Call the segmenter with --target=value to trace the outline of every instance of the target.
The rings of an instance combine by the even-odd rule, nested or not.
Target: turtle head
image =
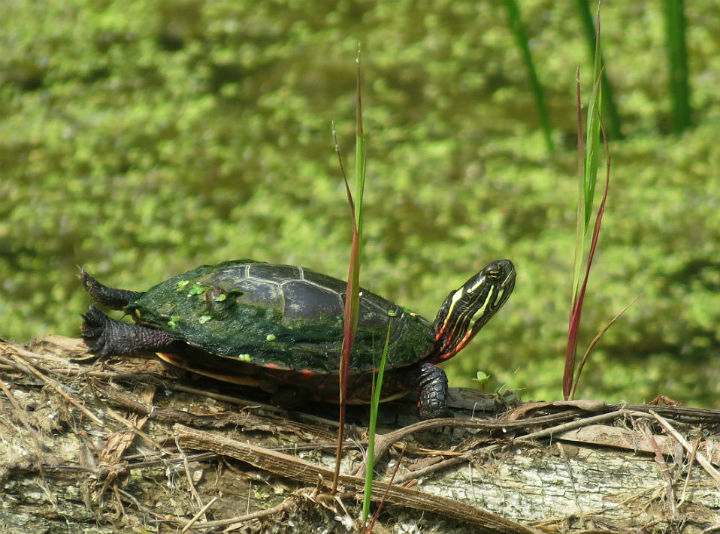
[[[512,262],[508,260],[500,260],[489,264],[471,278],[460,288],[450,293],[443,303],[433,324],[436,347],[436,354],[431,360],[442,361],[450,358],[466,346],[477,333],[503,305],[509,297],[514,287],[516,275]]]

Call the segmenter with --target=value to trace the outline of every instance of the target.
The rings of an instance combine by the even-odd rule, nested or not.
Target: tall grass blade
[[[583,304],[590,272],[596,249],[599,236],[609,188],[610,168],[610,156],[608,152],[605,186],[602,199],[596,216],[584,277],[571,313],[567,347],[565,373],[563,379],[563,394],[566,401],[574,391],[581,369],[576,373],[575,368],[579,329]],[[589,353],[587,351],[581,366],[583,367]],[[603,128],[603,135],[607,148],[607,139]]]
[[[364,138],[362,110],[362,76],[360,60],[360,45],[358,44],[356,61],[357,65],[356,88],[357,101],[356,102],[356,156],[355,163],[356,195],[358,199],[356,214],[356,223],[358,230],[358,237],[359,243],[362,243],[363,231],[363,208],[362,201],[365,184],[365,170],[366,156]],[[358,264],[361,258],[358,255]],[[360,254],[360,246],[357,254]]]
[[[382,394],[382,385],[389,347],[390,335],[390,324],[388,324],[387,332],[378,372],[373,385],[373,397],[371,403],[370,417],[368,433],[368,440],[366,464],[365,483],[362,516],[362,521],[367,522],[369,515],[372,493],[372,485],[374,474],[374,463],[375,455],[374,448],[376,431],[377,417]]]
[[[567,400],[572,392],[575,375],[577,348],[580,322],[587,283],[600,229],[607,192],[607,182],[600,208],[597,215],[587,258],[585,254],[596,186],[602,122],[601,117],[603,104],[601,77],[603,72],[599,47],[599,33],[595,40],[596,49],[594,55],[593,75],[594,85],[588,108],[585,143],[582,142],[582,118],[579,74],[576,70],[576,75],[578,151],[578,167],[579,177],[576,240],[573,271],[571,306],[565,364],[563,376],[563,396]],[[600,21],[598,16],[597,29],[598,33],[600,28]],[[584,266],[585,275],[581,277]],[[609,166],[607,178],[609,181]]]
[[[505,0],[505,6],[507,13],[509,25],[515,37],[515,39],[524,61],[535,102],[538,117],[543,131],[547,149],[551,155],[554,151],[554,145],[552,139],[549,115],[544,95],[544,91],[536,71],[533,60],[525,27],[522,21],[518,5],[515,0]]]
[[[687,53],[685,31],[684,0],[664,0],[666,39],[666,44],[668,56],[669,87],[671,96],[672,110],[672,128],[675,133],[681,132],[692,125],[690,99],[690,91],[688,79]]]
[[[347,379],[349,372],[351,353],[357,329],[359,310],[359,279],[361,252],[362,220],[362,204],[364,188],[365,170],[365,153],[362,120],[360,50],[359,44],[356,59],[357,66],[356,139],[356,182],[357,210],[353,200],[341,156],[335,130],[333,124],[333,132],[334,138],[352,217],[353,225],[353,232],[344,313],[344,335],[339,367],[340,394],[339,403],[340,407],[335,469],[331,493],[336,493],[342,456],[342,448],[344,440],[344,428],[347,392]]]
[[[587,128],[583,176],[584,226],[585,233],[587,233],[590,223],[597,179],[598,161],[598,154],[600,146],[600,136],[602,112],[603,106],[601,77],[604,71],[600,57],[600,40],[596,38],[596,48],[594,56],[593,75],[594,83],[587,114]],[[600,22],[598,17],[597,31],[600,32]]]
[[[333,123],[333,135],[335,142],[335,149],[337,153],[352,217],[352,224],[353,230],[349,270],[344,311],[344,326],[343,343],[340,357],[339,370],[339,407],[340,407],[335,469],[331,493],[336,493],[339,476],[342,454],[342,447],[344,440],[344,424],[345,420],[347,380],[351,352],[355,337],[359,306],[359,264],[357,266],[359,245],[355,206],[345,171],[335,129]]]
[[[574,308],[577,298],[577,294],[584,251],[584,247],[586,227],[584,223],[585,219],[585,202],[580,200],[583,199],[583,179],[585,144],[583,138],[582,125],[583,127],[581,95],[580,74],[579,66],[576,69],[576,111],[577,159],[578,179],[576,225],[576,237],[573,267],[572,292],[570,306],[571,314]]]
[[[563,378],[563,395],[566,400],[572,388],[572,383],[574,372],[578,338],[579,317],[576,318],[580,275],[583,261],[586,227],[585,222],[585,215],[584,189],[583,185],[584,179],[585,144],[583,140],[582,129],[582,110],[579,66],[576,70],[577,147],[578,155],[578,183],[576,223],[576,239],[574,253],[572,288],[572,293],[570,305],[570,322],[568,336],[568,343]]]
[[[605,69],[605,64],[600,49],[597,45],[597,40],[596,36],[599,35],[595,27],[588,0],[576,0],[576,6],[582,25],[590,55],[593,59],[593,63],[598,58],[603,69],[601,80],[602,91],[603,93],[604,122],[607,126],[609,137],[616,139],[622,138],[621,127],[621,123],[615,102],[612,88]]]

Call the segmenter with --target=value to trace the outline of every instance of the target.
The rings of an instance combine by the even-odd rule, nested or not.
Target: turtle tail
[[[139,298],[144,293],[127,290],[111,288],[104,285],[99,282],[93,277],[87,273],[84,268],[81,268],[79,277],[84,288],[93,300],[98,303],[111,309],[121,310],[133,301]]]

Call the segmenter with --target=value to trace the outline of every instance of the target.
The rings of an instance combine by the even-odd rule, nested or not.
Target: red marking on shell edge
[[[264,362],[263,367],[271,369],[283,369],[282,367],[276,364],[272,363],[265,363]]]
[[[308,379],[314,375],[315,374],[312,370],[308,369],[304,369],[300,370],[301,375],[302,373],[303,378]]]

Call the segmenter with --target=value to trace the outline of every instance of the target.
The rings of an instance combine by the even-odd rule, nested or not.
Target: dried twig
[[[694,440],[692,452],[689,457],[687,469],[687,475],[686,475],[681,496],[677,505],[678,508],[684,504],[686,497],[687,488],[689,483],[696,457],[697,452],[701,442],[703,438],[699,437]]]
[[[199,517],[204,517],[205,513],[219,498],[215,496],[196,513],[193,517],[185,526],[181,531],[181,534],[185,533],[201,518]],[[208,529],[207,521],[206,521],[202,523],[199,525]]]
[[[693,449],[684,437],[674,429],[667,420],[656,413],[652,410],[648,411],[660,424],[665,430],[669,433],[685,448],[688,453],[692,453]],[[699,463],[711,477],[720,489],[720,472],[714,468],[704,455],[697,450],[695,456]]]
[[[139,427],[127,420],[122,416],[113,410],[107,407],[106,412],[111,418],[124,425],[134,433],[141,437],[160,451],[162,452],[164,450],[163,446],[146,433],[139,428]]]
[[[551,422],[577,417],[577,412],[572,410],[558,413],[520,420],[508,421],[504,420],[470,419],[442,418],[420,421],[385,434],[376,436],[375,455],[375,463],[379,461],[394,443],[414,433],[442,427],[500,430],[505,431],[542,425]],[[353,474],[364,472],[366,462],[362,462]]]
[[[204,505],[193,481],[188,460],[184,451],[176,436],[175,442],[180,456],[182,458],[184,470],[189,487],[193,497],[196,501],[200,508],[200,510],[192,520],[195,521],[202,516],[205,520],[204,514],[204,510],[206,510],[209,505]],[[185,532],[187,527],[182,531]],[[214,497],[212,503],[215,499]]]
[[[535,432],[516,438],[516,441],[528,441],[545,437],[551,437],[555,434],[583,426],[586,426],[601,421],[615,418],[623,414],[623,409],[612,412],[590,417],[583,418]]]
[[[201,528],[209,530],[227,526],[229,530],[233,530],[242,523],[252,520],[258,519],[283,512],[288,510],[297,504],[298,496],[291,496],[279,504],[273,507],[257,511],[243,515],[220,520],[216,520],[193,524],[190,528]]]
[[[654,449],[654,456],[656,461],[660,467],[661,474],[665,482],[666,494],[668,505],[670,509],[670,515],[674,520],[677,516],[677,511],[673,489],[673,484],[669,468],[660,448],[651,431],[647,426],[647,422],[642,424],[646,427],[644,431],[651,443]]]

